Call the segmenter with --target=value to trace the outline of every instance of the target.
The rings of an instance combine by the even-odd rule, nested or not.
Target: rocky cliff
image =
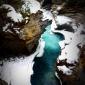
[[[0,32],[0,55],[1,55],[0,59],[3,59],[5,57],[7,58],[11,56],[24,55],[29,55],[29,54],[34,52],[38,44],[38,39],[39,41],[40,36],[43,31],[42,25],[44,24],[46,24],[41,21],[42,12],[40,12],[40,11],[35,14],[32,14],[28,15],[26,19],[24,18],[25,19],[21,22],[15,22],[9,18],[3,15],[5,14],[6,16],[7,12],[7,9],[5,12],[3,8],[3,11],[1,7],[1,11],[2,10],[0,15],[1,19],[0,19],[2,23],[0,23],[1,27]]]

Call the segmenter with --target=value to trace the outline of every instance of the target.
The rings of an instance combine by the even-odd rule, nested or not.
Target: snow
[[[43,12],[43,20],[42,18],[43,21],[47,19],[50,20],[52,20],[51,29],[52,32],[56,32],[57,34],[57,32],[63,34],[65,38],[66,39],[60,42],[59,43],[60,47],[61,46],[62,51],[60,57],[59,55],[59,60],[62,60],[67,59],[67,63],[72,63],[72,64],[76,62],[78,62],[79,57],[80,53],[80,51],[78,47],[77,46],[79,43],[84,44],[85,41],[83,41],[85,37],[82,35],[80,35],[80,31],[81,32],[83,28],[81,24],[80,25],[78,28],[76,25],[75,20],[72,19],[68,17],[64,16],[62,16],[58,15],[56,19],[57,24],[60,25],[67,24],[72,26],[72,27],[75,31],[75,33],[62,30],[61,31],[57,30],[54,29],[57,28],[55,21],[51,12],[50,11],[42,10]],[[72,73],[72,69],[71,71],[70,66],[68,69],[65,65],[63,66],[58,66],[58,69],[62,71],[63,73],[67,75],[71,75]]]
[[[10,58],[10,62],[8,59],[7,61],[3,61],[3,66],[0,66],[0,75],[1,73],[0,77],[3,81],[4,79],[8,84],[9,85],[11,82],[11,85],[31,85],[30,78],[31,80],[31,76],[33,73],[33,64],[34,64],[33,60],[35,56],[37,57],[41,57],[42,56],[44,52],[44,48],[45,42],[42,40],[40,40],[39,43],[38,48],[37,46],[36,52],[29,56],[25,56],[25,59],[24,57],[23,59],[24,56],[23,56],[20,58],[18,58],[18,57],[14,59],[12,58]],[[2,62],[1,60],[0,64]]]
[[[29,10],[30,8],[30,13],[36,13],[39,9],[40,11],[40,7],[41,7],[39,2],[36,0],[21,0],[24,1],[24,5],[22,7],[23,10]]]
[[[21,14],[19,13],[14,12],[16,11],[12,11],[8,13],[7,16],[11,18],[13,21],[17,22],[21,22],[23,19]]]
[[[8,23],[3,27],[3,31],[6,31],[8,27],[10,24]]]
[[[57,11],[60,11],[62,8],[62,6],[58,6],[57,9]]]
[[[62,66],[57,66],[59,70],[59,71],[63,71],[63,73],[67,75],[71,75],[72,73],[72,71],[64,65]]]
[[[51,12],[44,9],[39,9],[43,12],[43,16],[42,21],[44,21],[48,19],[48,20],[52,20],[53,19],[52,14]]]
[[[58,32],[64,35],[65,39],[64,43],[67,44],[71,43],[72,39],[72,38],[74,35],[74,33],[62,30],[62,31],[55,30],[52,32],[58,33]],[[63,42],[62,40],[61,42]]]
[[[14,8],[10,5],[6,4],[2,4],[4,5],[0,6],[0,8],[4,8],[9,10],[8,14],[7,12],[7,17],[11,18],[14,22],[20,22],[24,19],[23,18],[21,14],[16,12]]]
[[[59,79],[61,84],[59,85],[62,85],[62,82],[57,72],[55,72],[55,76]]]
[[[1,79],[6,81],[8,84],[9,85],[11,82],[11,85],[31,85],[30,82],[30,78],[32,73],[33,73],[32,69],[33,65],[33,62],[32,61],[35,55],[36,54],[34,54],[30,56],[22,60],[23,59],[17,59],[14,61],[12,61],[8,62],[10,61],[5,61],[3,66],[1,68]]]
[[[61,15],[57,16],[57,20],[56,18],[57,22],[57,24],[61,25],[64,24],[70,24],[72,21],[72,19],[68,17],[64,16],[59,16]]]
[[[2,29],[4,30],[2,31],[13,33],[8,27],[10,26],[10,23],[7,23]],[[19,34],[20,33],[19,30],[21,28],[13,28],[16,33]]]
[[[70,24],[73,22],[74,22],[74,20],[70,18],[65,16],[57,15],[55,16],[55,20],[54,18],[51,12],[52,11],[48,11],[44,9],[39,9],[43,12],[43,16],[42,21],[44,21],[48,19],[48,20],[52,20],[51,29],[52,31],[56,30],[54,29],[57,28],[57,25]],[[77,27],[73,24],[72,24],[74,29]],[[57,16],[57,17],[56,18],[56,16]]]
[[[78,62],[80,55],[80,49],[78,47],[79,44],[82,48],[83,45],[85,45],[85,36],[82,34],[81,33],[82,30],[84,30],[84,28],[82,24],[79,24],[81,25],[77,27],[74,23],[73,21],[73,24],[71,24],[74,30],[75,29],[76,30],[75,33],[72,33],[67,31],[61,30],[60,33],[61,33],[65,36],[65,40],[60,42],[59,44],[60,44],[62,51],[61,50],[61,55],[60,55],[58,60],[63,60],[67,59],[67,61],[65,62],[72,64],[76,65],[75,64],[75,62]],[[64,74],[69,75],[73,74],[72,73],[72,70],[66,67],[64,66],[57,66],[59,70],[61,70]],[[54,29],[54,32],[60,32],[57,30],[55,31]],[[65,45],[66,44],[68,45]]]
[[[85,44],[85,36],[81,34],[81,31],[85,29],[84,28],[82,24],[78,24],[80,25],[77,27],[74,20],[71,19],[67,17],[67,18],[63,16],[64,17],[58,16],[57,19],[57,23],[60,25],[64,24],[68,24],[72,26],[72,28],[76,31],[74,33],[62,30],[61,31],[57,30],[56,31],[54,27],[52,27],[52,32],[56,32],[57,33],[58,32],[63,34],[65,38],[66,39],[60,42],[59,43],[60,47],[61,45],[62,52],[61,50],[61,55],[60,55],[58,60],[63,60],[67,59],[67,61],[66,62],[71,64],[75,64],[75,62],[78,62],[80,54],[80,49],[78,47],[79,44],[81,47]],[[62,71],[64,74],[69,75],[71,75],[72,72],[73,71],[68,68],[64,66],[58,66],[58,69]],[[71,25],[70,23],[71,21]],[[69,74],[68,73],[69,71]]]
[[[39,51],[37,57],[41,57],[44,53],[45,41],[44,40],[40,38],[39,43],[39,47],[38,45]]]
[[[57,23],[57,24],[61,25],[64,24],[68,24],[72,26],[74,30],[75,29],[76,30],[75,33],[70,32],[62,30],[58,30],[56,29],[55,31],[54,25],[50,25],[52,26],[51,31],[52,29],[52,32],[58,33],[58,32],[63,34],[65,38],[66,39],[60,42],[59,43],[60,47],[61,45],[62,52],[60,56],[59,55],[59,60],[67,59],[67,62],[70,63],[74,63],[75,61],[78,62],[80,50],[78,50],[80,49],[76,46],[80,44],[83,46],[83,45],[85,41],[83,40],[85,40],[85,36],[80,34],[83,29],[84,31],[83,26],[81,23],[78,27],[77,27],[73,19],[63,16],[57,16],[57,21],[56,19]],[[70,24],[71,23],[73,24]]]
[[[8,23],[2,28],[4,32],[8,32],[13,33],[10,29],[7,28],[10,26],[10,23]]]
[[[20,28],[13,28],[16,33],[19,34],[20,32],[20,30],[19,32]]]
[[[79,29],[82,29],[82,27],[81,25],[78,29],[78,31],[74,33],[73,34],[72,39],[70,43],[67,43],[69,44],[65,46],[64,44],[65,47],[64,48],[62,51],[61,55],[59,56],[59,60],[67,59],[67,63],[73,63],[78,62],[79,57],[80,53],[80,48],[79,50],[78,46],[80,43],[82,47],[83,46],[85,41],[83,40],[85,40],[85,36],[81,34],[80,35],[81,31]],[[62,47],[64,43],[65,45],[65,41],[62,41],[62,43],[61,41]],[[66,37],[71,38],[68,36],[68,35],[64,37]]]
[[[48,17],[44,17],[47,19],[51,19],[52,20],[51,29],[52,32],[59,33],[63,34],[65,38],[66,39],[60,42],[59,43],[60,47],[61,45],[62,52],[61,50],[61,55],[59,56],[59,60],[63,60],[67,59],[67,63],[73,64],[74,63],[75,65],[75,62],[78,62],[80,54],[80,48],[79,50],[78,45],[80,45],[82,47],[85,43],[85,36],[81,34],[82,29],[84,31],[85,30],[82,24],[79,23],[79,26],[77,26],[75,20],[72,19],[68,17],[64,16],[62,16],[58,15],[56,19],[57,24],[60,25],[66,24],[71,25],[74,30],[74,33],[72,32],[67,31],[63,30],[58,30],[54,28],[57,28],[56,24],[54,20],[54,19],[50,13],[49,17],[47,15],[49,14],[46,14],[44,15]],[[70,69],[64,66],[59,66],[59,69],[63,71],[62,72],[66,74],[66,75],[71,75],[72,71],[71,73],[72,70],[68,70]],[[65,73],[64,71],[65,69]],[[69,71],[69,74],[68,73]]]
[[[7,29],[5,32],[14,33],[9,29]]]

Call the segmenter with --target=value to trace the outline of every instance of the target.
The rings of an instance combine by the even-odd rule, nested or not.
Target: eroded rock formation
[[[12,24],[9,25],[7,29],[8,30],[3,31],[2,29],[0,32],[0,55],[2,56],[1,58],[2,60],[3,56],[9,56],[7,57],[11,56],[24,55],[30,55],[28,54],[33,53],[37,46],[38,42],[39,39],[42,32],[42,22],[40,21],[42,13],[41,15],[41,12],[37,12],[39,13],[29,15],[28,17],[28,21],[26,24],[25,21],[24,21],[17,23],[12,22]],[[13,24],[13,27],[12,25]]]

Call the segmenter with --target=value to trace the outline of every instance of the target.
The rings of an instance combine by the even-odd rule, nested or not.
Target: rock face
[[[80,1],[76,0],[36,0],[40,2],[44,1],[49,3],[50,2],[54,3],[55,4],[60,4],[64,2],[69,3],[67,4],[77,5],[81,5],[85,3],[85,1],[83,0]]]
[[[0,85],[8,85],[6,82],[0,79]]]
[[[22,30],[20,32],[20,39],[25,40],[26,41],[26,45],[29,51],[33,50],[37,45],[38,43],[38,41],[40,37],[42,31],[41,26],[41,22],[39,18],[38,13],[37,14],[33,14],[30,16],[30,20],[28,24],[27,22],[26,26],[25,24]],[[37,16],[38,16],[38,17],[37,18]]]
[[[39,39],[42,31],[41,26],[40,17],[41,12],[37,12],[39,13],[33,14],[30,15],[28,21],[29,19],[29,21],[26,25],[23,21],[18,23],[10,22],[14,25],[13,26],[10,24],[7,29],[9,31],[6,31],[0,30],[0,55],[3,57],[0,57],[0,59],[3,59],[6,55],[6,59],[7,58],[11,56],[25,55],[29,55],[30,53],[34,53],[32,52],[36,49],[38,42]]]
[[[16,36],[11,35],[13,34],[7,33],[3,33],[3,35],[1,36],[2,33],[0,33],[0,41],[1,39],[0,44],[0,56],[2,57],[0,57],[2,60],[5,56],[6,58],[16,56],[23,54],[27,54],[28,52],[27,48],[26,47],[25,41],[24,41],[20,39]]]

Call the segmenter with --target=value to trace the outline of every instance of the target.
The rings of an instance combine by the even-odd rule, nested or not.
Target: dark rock
[[[0,85],[8,85],[5,81],[0,79]]]
[[[18,36],[14,36],[13,34],[9,33],[0,33],[0,59],[12,57],[21,55],[25,55],[29,54],[29,53],[26,47],[26,42],[18,38]]]
[[[58,30],[63,30],[71,32],[74,32],[74,29],[72,28],[73,27],[67,24],[62,24],[64,25],[58,25],[57,31]]]
[[[38,44],[38,41],[41,35],[45,30],[44,27],[46,26],[49,21],[47,20],[44,22],[41,21],[42,14],[43,13],[39,11],[35,14],[33,14],[29,15],[29,19],[28,23],[25,24],[25,22],[21,22],[17,23],[12,22],[13,24],[13,26],[10,25],[10,26],[6,29],[11,31],[5,31],[1,30],[0,33],[0,59],[8,58],[13,57],[13,58],[19,56],[17,57],[25,55],[29,55],[35,51]],[[15,32],[17,31],[13,28],[19,28],[18,33]],[[45,23],[45,26],[44,25]]]
[[[85,46],[83,46],[83,48],[81,50],[81,55],[78,63],[76,63],[74,69],[73,67],[72,72],[73,70],[72,75],[67,75],[63,74],[63,72],[57,70],[58,73],[61,79],[63,85],[85,85]],[[65,65],[69,67],[69,66],[73,66],[70,64],[71,65],[68,64],[64,61],[61,62],[56,65]]]

